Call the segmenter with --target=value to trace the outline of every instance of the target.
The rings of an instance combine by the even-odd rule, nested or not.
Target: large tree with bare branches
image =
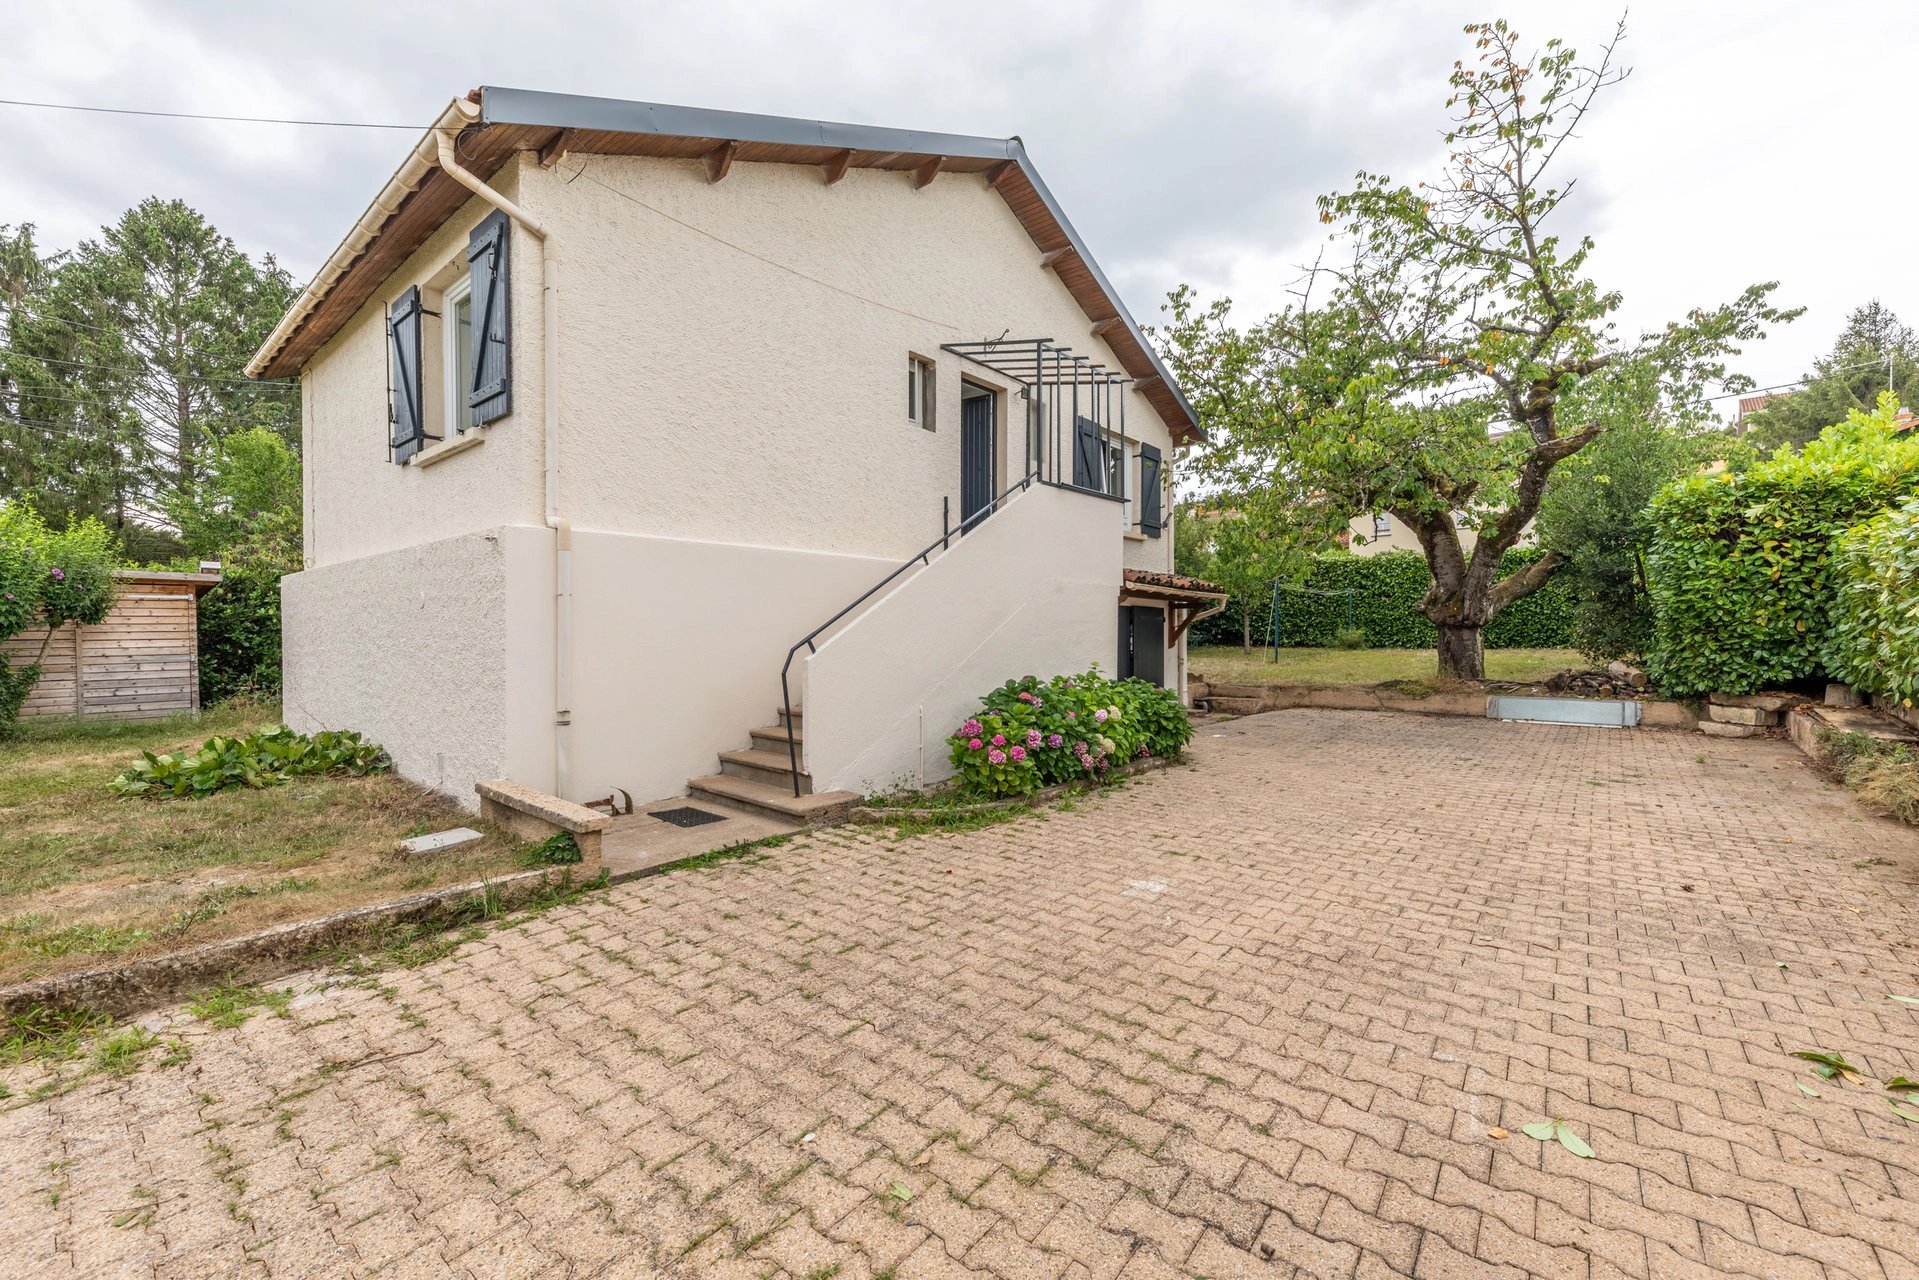
[[[1310,492],[1329,532],[1355,514],[1389,512],[1417,535],[1433,573],[1421,609],[1438,628],[1440,674],[1473,680],[1484,675],[1480,631],[1500,609],[1540,587],[1562,562],[1552,553],[1502,580],[1496,577],[1503,553],[1518,542],[1538,511],[1551,470],[1601,433],[1607,381],[1651,367],[1669,400],[1697,407],[1710,384],[1739,389],[1725,362],[1769,324],[1792,318],[1768,304],[1772,284],[1755,285],[1730,304],[1701,310],[1633,341],[1619,339],[1611,319],[1622,301],[1588,276],[1591,239],[1562,232],[1562,210],[1575,184],[1562,176],[1562,152],[1603,92],[1626,77],[1614,61],[1623,22],[1595,60],[1584,60],[1556,39],[1529,53],[1504,20],[1467,26],[1473,54],[1451,70],[1445,162],[1433,180],[1410,185],[1363,171],[1351,190],[1319,200],[1320,219],[1336,228],[1331,243],[1295,291],[1299,302],[1249,329],[1235,328],[1226,300],[1202,308],[1189,288],[1174,292],[1160,343],[1217,441],[1199,470],[1252,514],[1283,505],[1296,524],[1298,492]]]

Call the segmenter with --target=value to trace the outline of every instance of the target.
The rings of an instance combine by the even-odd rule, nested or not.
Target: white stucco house
[[[471,802],[476,780],[508,779],[567,799],[695,795],[803,818],[858,792],[946,776],[945,736],[982,692],[1010,677],[1102,667],[1184,688],[1184,624],[1219,605],[1218,592],[1170,573],[1173,451],[1200,437],[1199,421],[1035,171],[1020,140],[939,135],[486,87],[453,102],[427,131],[249,364],[252,375],[301,377],[306,565],[283,583],[286,717],[295,727],[355,726],[387,746],[401,774]]]

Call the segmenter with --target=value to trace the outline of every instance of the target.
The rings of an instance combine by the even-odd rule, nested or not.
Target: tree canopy
[[[297,384],[248,380],[242,372],[247,358],[288,307],[295,287],[270,256],[257,264],[183,202],[149,198],[72,251],[46,253],[36,244],[32,226],[0,227],[0,492],[31,500],[56,525],[95,515],[114,528],[139,556],[144,532],[165,525],[171,506],[191,501],[225,437],[254,427],[265,428],[298,448]]]
[[[1873,413],[1880,393],[1891,388],[1900,403],[1909,406],[1919,402],[1919,336],[1876,298],[1852,312],[1829,353],[1816,361],[1802,388],[1775,397],[1747,419],[1747,439],[1766,452],[1781,445],[1801,448],[1827,427],[1847,421],[1850,413]]]
[[[1575,184],[1561,175],[1561,154],[1598,96],[1626,74],[1613,63],[1623,24],[1593,61],[1555,39],[1528,53],[1507,22],[1469,24],[1473,53],[1451,71],[1446,163],[1433,179],[1409,185],[1363,171],[1350,191],[1320,198],[1320,219],[1335,228],[1331,244],[1298,284],[1296,303],[1252,327],[1236,328],[1225,299],[1202,307],[1191,289],[1175,290],[1159,342],[1218,443],[1199,460],[1199,472],[1252,515],[1308,496],[1329,535],[1354,514],[1388,511],[1418,537],[1434,579],[1421,608],[1439,630],[1441,673],[1481,676],[1480,630],[1502,607],[1538,588],[1562,561],[1550,554],[1501,580],[1497,567],[1536,515],[1552,469],[1596,438],[1604,427],[1581,412],[1611,380],[1648,367],[1674,413],[1700,409],[1708,385],[1743,386],[1726,365],[1741,345],[1793,315],[1770,306],[1771,284],[1755,284],[1731,303],[1699,310],[1635,340],[1621,339],[1613,320],[1622,300],[1589,275],[1590,238],[1562,231],[1563,207]],[[1461,547],[1462,528],[1478,536],[1473,554]]]

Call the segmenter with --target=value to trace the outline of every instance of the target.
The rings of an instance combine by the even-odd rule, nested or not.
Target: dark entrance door
[[[969,529],[982,518],[988,505],[998,492],[996,398],[994,394],[968,386],[963,387],[961,413],[961,449],[962,453],[961,506],[962,531]]]
[[[1161,609],[1143,606],[1120,606],[1119,623],[1118,676],[1123,679],[1135,677],[1164,687],[1165,631],[1165,612]]]

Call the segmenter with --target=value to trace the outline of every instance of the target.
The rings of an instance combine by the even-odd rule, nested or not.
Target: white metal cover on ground
[[[1492,719],[1607,727],[1632,727],[1640,724],[1641,708],[1637,701],[1495,695],[1488,698],[1487,717]]]

